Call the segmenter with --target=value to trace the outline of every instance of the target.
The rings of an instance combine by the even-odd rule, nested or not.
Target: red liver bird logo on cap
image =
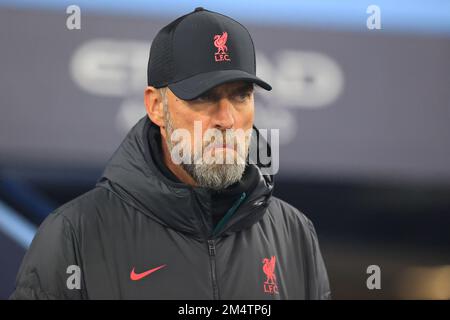
[[[267,293],[274,294],[274,293],[278,294],[278,289],[276,277],[275,272],[276,261],[276,257],[272,256],[270,260],[268,258],[264,258],[262,261],[263,265],[263,270],[266,276],[266,280],[264,283],[264,292]]]
[[[226,43],[228,37],[228,33],[227,32],[223,32],[222,35],[215,35],[214,38],[214,44],[218,50],[217,51],[215,54],[226,53],[228,50]]]
[[[217,49],[217,52],[215,52],[215,60],[216,62],[227,61],[231,61],[228,53],[228,48],[226,44],[228,37],[228,33],[223,31],[222,35],[214,35],[214,45]]]

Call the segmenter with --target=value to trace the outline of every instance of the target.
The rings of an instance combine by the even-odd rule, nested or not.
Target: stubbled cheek
[[[251,128],[253,124],[254,118],[254,110],[252,107],[243,117],[243,127],[246,128]]]

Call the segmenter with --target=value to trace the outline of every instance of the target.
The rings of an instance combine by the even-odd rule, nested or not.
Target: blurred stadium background
[[[106,162],[133,124],[145,114],[143,103],[147,59],[151,41],[159,29],[175,18],[200,6],[229,15],[244,23],[252,34],[257,50],[257,73],[274,86],[272,93],[257,92],[257,127],[279,128],[281,141],[280,171],[276,178],[276,194],[296,206],[314,221],[328,269],[334,299],[450,299],[450,2],[445,0],[418,1],[359,0],[195,1],[156,0],[98,1],[81,0],[69,2],[56,0],[0,1],[0,298],[7,298],[13,290],[17,269],[37,227],[53,209],[93,187]],[[66,8],[73,3],[81,8],[81,30],[68,30]],[[373,264],[381,267],[381,290],[368,290],[366,268]],[[373,3],[381,9],[381,30],[368,30],[366,8]]]

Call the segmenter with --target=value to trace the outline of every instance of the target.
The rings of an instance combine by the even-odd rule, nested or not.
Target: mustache
[[[206,157],[208,158],[212,157],[221,159],[224,158],[229,159],[237,157],[238,160],[247,158],[252,138],[252,130],[234,129],[221,130],[215,129],[209,129],[201,134],[196,135],[194,131],[193,140],[190,133],[185,134],[186,130],[180,131],[172,125],[170,119],[167,119],[166,126],[166,140],[171,153],[177,147],[176,157],[182,158],[186,156],[190,158],[191,164]],[[220,152],[213,154],[208,153],[216,148],[223,148],[224,153]]]
[[[211,141],[208,141],[204,143],[202,147],[203,153],[208,151],[214,148],[222,148],[231,149],[238,152],[246,147],[248,138],[246,136],[244,137],[236,135],[230,136],[230,134],[227,136],[224,135],[221,140],[220,138],[217,142],[215,138]]]

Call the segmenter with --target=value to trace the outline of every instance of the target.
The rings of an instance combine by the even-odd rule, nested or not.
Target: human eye
[[[196,103],[206,103],[211,101],[212,99],[212,98],[211,94],[207,92],[208,93],[205,93],[192,100],[191,101],[191,102]]]
[[[243,91],[239,92],[236,93],[234,98],[238,101],[243,102],[244,102],[251,97],[252,92],[248,90],[247,91]]]

